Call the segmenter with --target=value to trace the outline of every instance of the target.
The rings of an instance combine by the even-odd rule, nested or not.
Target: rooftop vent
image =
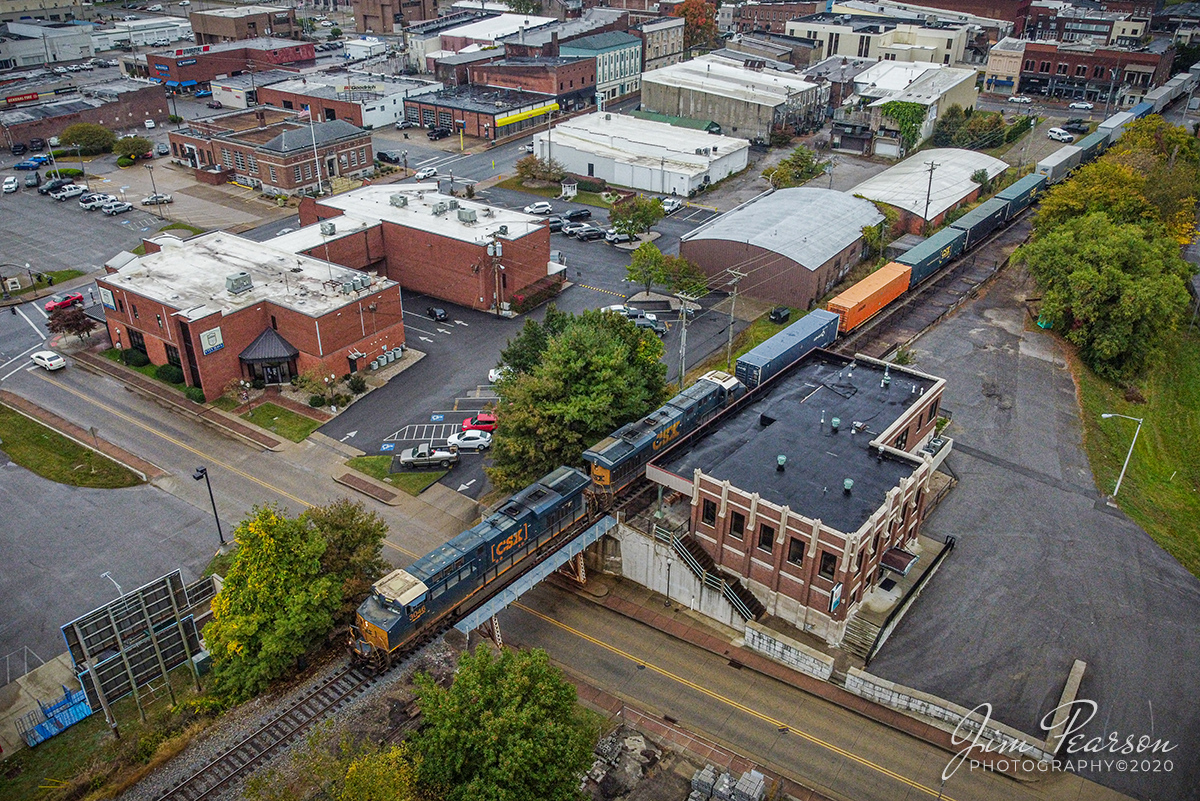
[[[458,208],[458,218],[460,222],[467,223],[475,223],[477,219],[476,211],[473,209]]]
[[[505,236],[509,234],[508,225],[500,225],[497,230],[497,234],[501,236]]]
[[[390,205],[394,207],[406,207],[408,204],[408,199],[406,195],[400,194],[392,194],[389,199]]]
[[[439,202],[434,204],[432,208],[432,215],[439,216],[447,212],[449,207],[445,202]]]
[[[226,276],[225,282],[226,286],[226,290],[232,294],[239,294],[251,290],[253,286],[251,275],[243,270]]]
[[[854,483],[853,479],[847,478],[843,480],[843,494],[848,496],[851,494]]]
[[[324,221],[320,223],[320,232],[322,236],[333,236],[336,232],[336,223],[329,221]]]

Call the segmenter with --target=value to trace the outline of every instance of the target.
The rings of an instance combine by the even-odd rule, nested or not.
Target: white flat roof
[[[472,21],[456,27],[441,31],[440,35],[444,37],[462,37],[488,41],[492,41],[518,32],[522,27],[533,28],[557,21],[556,18],[529,15],[501,14],[493,17]]]
[[[685,88],[762,105],[777,106],[786,101],[790,95],[816,89],[816,85],[795,75],[773,71],[758,72],[747,69],[741,64],[724,59],[706,56],[643,73],[641,81]]]
[[[913,102],[928,106],[937,102],[946,92],[963,83],[969,81],[973,87],[978,75],[974,70],[956,68],[942,68],[940,69],[927,71],[911,82],[905,89],[875,101],[872,105],[881,105],[889,101]]]
[[[551,137],[551,147],[562,145],[624,163],[638,163],[656,167],[667,163],[677,172],[685,171],[695,174],[707,171],[713,162],[731,153],[750,148],[746,140],[712,134],[614,113],[598,112],[571,119],[556,126]],[[534,136],[540,142],[547,137],[542,130]],[[695,152],[710,149],[708,154]]]
[[[544,225],[543,218],[470,200],[455,198],[439,193],[435,183],[423,184],[365,186],[356,190],[320,200],[322,206],[340,209],[353,220],[374,221],[382,220],[462,241],[483,244],[497,235],[502,239],[513,240],[538,230]],[[473,223],[459,221],[457,209],[450,209],[435,215],[432,210],[439,204],[448,204],[452,201],[457,202],[459,209],[475,210],[477,220]],[[406,198],[406,206],[392,205],[392,195],[400,195]],[[507,228],[505,233],[500,232],[501,227]]]
[[[972,174],[981,169],[987,170],[990,179],[1004,172],[1009,167],[1005,162],[982,153],[960,149],[932,149],[923,151],[872,177],[850,190],[850,194],[858,195],[904,209],[925,219],[933,219],[958,203],[978,186],[971,178]],[[938,165],[933,174],[930,188],[927,161]],[[927,191],[929,199],[928,212],[926,217],[926,205]]]
[[[904,90],[908,85],[928,71],[941,69],[941,65],[921,62],[880,61],[871,67],[858,74],[854,79],[856,91],[873,97],[885,92],[898,92]]]
[[[282,8],[252,5],[248,6],[210,9],[190,12],[199,15],[230,18],[237,18],[255,15],[270,14],[280,14],[287,15],[289,8]]]
[[[318,317],[354,302],[360,295],[396,285],[392,280],[376,277],[367,289],[346,294],[341,291],[343,280],[366,273],[290,251],[279,241],[256,242],[224,231],[214,231],[184,241],[170,235],[160,235],[152,239],[163,248],[159,252],[131,258],[129,253],[119,254],[108,262],[118,271],[100,279],[176,309],[187,319],[197,319],[218,312],[228,314],[267,300],[311,317]],[[226,290],[225,277],[240,272],[249,273],[252,283],[251,290],[235,294]]]

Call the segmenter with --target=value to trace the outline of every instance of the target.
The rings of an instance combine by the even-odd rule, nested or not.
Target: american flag
[[[299,119],[310,120],[310,107],[307,105],[305,105],[302,111],[297,115]]]

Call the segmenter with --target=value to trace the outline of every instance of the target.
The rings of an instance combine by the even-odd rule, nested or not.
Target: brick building
[[[159,123],[166,123],[169,113],[167,97],[162,87],[128,80],[117,80],[99,84],[85,85],[77,92],[73,90],[59,94],[53,88],[31,87],[26,92],[20,83],[5,88],[11,98],[26,97],[24,101],[12,101],[0,111],[0,139],[6,145],[35,138],[48,139],[61,133],[66,127],[78,123],[92,123],[114,130],[142,129],[145,120],[152,119]]]
[[[948,11],[1007,21],[1014,24],[1013,36],[1021,36],[1026,20],[1030,13],[1033,0],[921,0],[920,6],[944,9]],[[1148,0],[1149,4],[1155,0]]]
[[[333,178],[362,178],[374,173],[372,143],[368,132],[343,120],[309,123],[290,111],[259,107],[234,111],[190,122],[189,127],[169,132],[172,161],[192,167],[202,179],[214,176],[221,181],[233,179],[270,194],[288,195],[306,191],[327,190]]]
[[[1025,38],[1035,40],[1053,40],[1067,43],[1087,40],[1122,47],[1137,47],[1149,29],[1149,20],[1136,20],[1128,13],[1108,12],[1087,8],[1048,6],[1036,4],[1031,7],[1031,14],[1025,27]]]
[[[446,127],[470,136],[494,141],[538,126],[556,105],[554,95],[510,89],[497,89],[481,86],[466,85],[445,88],[439,91],[405,99],[406,118],[425,127]]]
[[[260,103],[287,110],[301,110],[307,106],[315,111],[315,119],[323,121],[343,120],[362,128],[378,128],[393,125],[404,117],[404,98],[441,89],[441,84],[427,82],[386,80],[361,73],[336,73],[289,80],[258,87],[257,96]]]
[[[553,96],[561,109],[568,110],[580,109],[593,104],[596,90],[596,60],[588,58],[537,57],[533,58],[506,58],[498,61],[473,65],[469,69],[470,84],[498,89],[512,89]]]
[[[370,32],[390,34],[402,30],[406,25],[423,20],[432,20],[438,18],[438,5],[436,0],[352,0],[351,4],[353,8],[357,33],[366,33]]]
[[[110,338],[115,346],[144,352],[154,364],[174,364],[182,369],[188,386],[201,386],[208,400],[221,396],[231,381],[256,378],[275,385],[312,369],[339,376],[362,369],[371,358],[404,345],[401,294],[397,283],[284,249],[277,242],[260,243],[218,230],[182,241],[165,234],[146,241],[144,257],[124,251],[105,263],[106,275],[96,280]]]
[[[1135,50],[1105,47],[1086,42],[1068,44],[1055,42],[1027,41],[1024,46],[1018,92],[1064,99],[1110,102],[1119,107],[1137,105],[1147,92],[1169,80],[1175,52],[1174,44],[1166,40],[1155,40],[1149,46]]]
[[[437,193],[433,184],[370,186],[329,197],[301,202],[300,222],[308,227],[321,220],[332,222],[336,233],[326,241],[314,242],[309,252],[322,252],[327,245],[331,260],[358,269],[376,270],[402,284],[406,292],[425,294],[462,306],[481,310],[508,309],[531,285],[548,278],[550,255],[550,233],[542,218]],[[503,252],[497,259],[488,254],[488,244],[499,241]],[[285,236],[284,240],[300,235],[300,231]]]
[[[654,530],[670,533],[673,555],[686,557],[667,592],[683,604],[709,612],[713,595],[684,568],[688,557],[711,566],[711,572],[750,591],[749,606],[834,645],[841,643],[848,623],[888,575],[906,574],[922,553],[918,540],[936,468],[952,448],[951,440],[932,442],[945,380],[859,355],[853,358],[817,350],[652,461],[646,477],[663,488],[665,502],[654,520]],[[622,543],[622,562],[646,558],[626,549],[628,540]]]
[[[596,66],[596,95],[604,101],[616,99],[639,91],[642,66],[642,39],[627,33],[612,31],[607,33],[595,34],[573,40],[560,46],[560,55],[595,58]]]
[[[200,44],[211,44],[267,37],[298,39],[302,36],[302,29],[296,19],[295,9],[260,6],[241,6],[190,12],[189,16],[195,43]]]
[[[779,2],[747,2],[738,6],[734,13],[736,29],[743,32],[758,31],[767,31],[781,34],[786,32],[786,23],[791,19],[814,14],[825,7],[825,3],[809,2],[796,2],[796,0],[783,0]]]
[[[267,70],[284,65],[308,64],[315,60],[314,43],[275,38],[261,38],[251,40],[177,48],[152,52],[142,57],[122,59],[123,69],[137,72],[139,76],[162,82],[169,86],[186,88],[209,83],[212,79],[238,75],[250,71]]]
[[[684,50],[684,32],[685,20],[680,17],[670,17],[644,22],[633,27],[628,32],[642,39],[642,72],[678,63],[683,60]]]

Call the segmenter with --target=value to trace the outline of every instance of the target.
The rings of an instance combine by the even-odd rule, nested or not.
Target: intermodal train
[[[845,334],[860,327],[902,295],[928,279],[961,255],[971,250],[995,231],[1013,220],[1034,202],[1048,186],[1062,181],[1075,169],[1096,159],[1119,138],[1130,122],[1161,110],[1178,98],[1190,94],[1197,84],[1198,76],[1192,73],[1181,73],[1162,86],[1147,94],[1143,103],[1109,117],[1100,123],[1095,132],[1057,150],[1037,163],[1035,172],[1020,179],[948,226],[838,295],[828,303],[828,309],[839,316],[839,332]]]
[[[485,519],[403,569],[397,569],[375,583],[369,596],[361,603],[347,641],[352,661],[375,671],[387,670],[396,655],[441,626],[440,622],[469,608],[485,590],[580,522],[609,508],[616,493],[644,474],[646,464],[658,452],[707,421],[749,391],[744,383],[726,373],[711,371],[644,418],[620,428],[585,452],[583,459],[591,465],[591,476],[573,467],[562,466],[511,497]],[[832,344],[836,337],[836,316],[817,309],[739,358],[736,374],[751,376],[752,387],[764,382],[814,349]]]

